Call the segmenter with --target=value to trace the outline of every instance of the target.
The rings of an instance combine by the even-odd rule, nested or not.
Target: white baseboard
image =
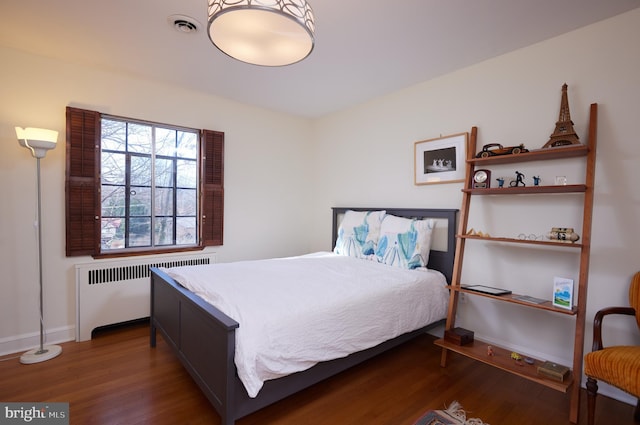
[[[0,339],[0,356],[12,354],[19,354],[25,351],[38,347],[40,343],[40,332],[35,332],[33,333],[18,335],[11,337],[7,337]],[[75,340],[75,326],[68,326],[46,330],[44,340],[45,344],[56,344]]]

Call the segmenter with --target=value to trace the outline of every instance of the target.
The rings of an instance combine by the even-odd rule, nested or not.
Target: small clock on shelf
[[[490,186],[491,174],[490,170],[483,169],[479,169],[474,171],[473,178],[472,186],[474,189],[485,188],[489,188]]]

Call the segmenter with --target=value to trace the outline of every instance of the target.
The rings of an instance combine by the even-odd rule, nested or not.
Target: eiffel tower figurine
[[[550,137],[549,141],[542,148],[548,148],[569,145],[580,143],[579,138],[574,129],[570,114],[567,93],[567,84],[565,83],[562,87],[562,94],[559,118],[556,124],[555,131]]]

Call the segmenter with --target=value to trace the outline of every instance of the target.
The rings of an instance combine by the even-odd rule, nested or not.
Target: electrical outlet
[[[466,294],[461,292],[460,294],[459,292],[459,298],[460,296],[459,302],[464,304],[465,303],[467,302]]]

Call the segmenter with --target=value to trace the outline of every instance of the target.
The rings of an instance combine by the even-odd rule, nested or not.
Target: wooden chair
[[[634,315],[638,326],[640,329],[640,271],[633,276],[629,292],[630,307],[611,307],[603,309],[597,312],[594,319],[594,334],[592,351],[585,356],[584,369],[587,377],[588,413],[588,425],[594,425],[595,404],[598,387],[597,382],[599,380],[614,386],[630,394],[640,398],[640,346],[621,346],[603,347],[602,340],[602,322],[605,315],[613,314]],[[638,400],[634,414],[635,421],[640,423],[640,400]]]

